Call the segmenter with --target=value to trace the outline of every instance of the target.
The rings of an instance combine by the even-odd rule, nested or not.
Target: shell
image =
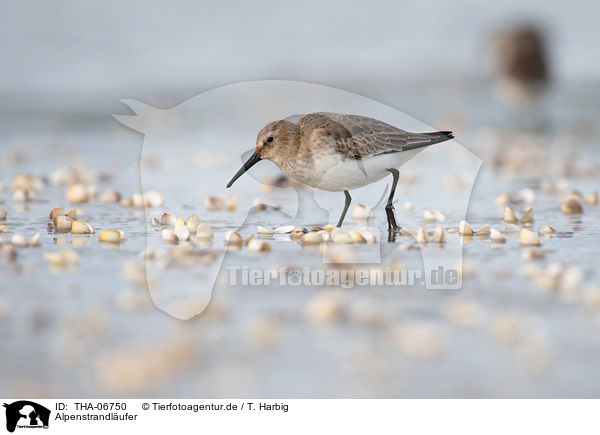
[[[248,242],[247,248],[251,251],[256,252],[263,252],[270,251],[270,245],[266,242],[262,240],[258,239],[253,239]]]
[[[76,220],[78,216],[78,213],[76,209],[71,209],[65,213],[65,216],[67,216],[74,220]]]
[[[5,225],[0,225],[0,233],[8,233],[12,231]]]
[[[196,235],[197,239],[202,240],[208,240],[213,239],[214,235],[212,228],[207,224],[203,223],[198,225]]]
[[[407,201],[403,205],[403,209],[406,211],[411,211],[415,208],[414,207],[412,203]]]
[[[432,238],[432,242],[435,243],[445,243],[446,238],[444,229],[442,225],[437,225],[434,231]]]
[[[594,205],[598,204],[599,200],[599,193],[596,191],[588,193],[585,197],[585,200],[586,202]]]
[[[311,227],[310,231],[313,232],[323,231],[325,229],[323,228],[318,226],[315,226]]]
[[[524,229],[523,228],[520,232],[520,242],[522,246],[541,246],[541,241],[537,234],[530,230]]]
[[[304,234],[301,238],[302,245],[314,245],[319,244],[323,242],[323,237],[321,233],[317,232],[311,232]]]
[[[224,199],[220,196],[216,196],[218,197],[211,196],[213,197],[206,197],[204,200],[204,204],[207,211],[220,211],[224,209],[225,209],[226,205]]]
[[[360,243],[358,244],[367,243],[366,239],[361,233],[354,230],[350,230],[349,229],[348,234],[354,243]]]
[[[269,230],[266,228],[259,225],[258,224],[257,229],[258,234],[265,235],[269,235],[273,234],[273,231]]]
[[[340,244],[349,244],[353,243],[353,240],[348,231],[338,228],[337,228],[331,232],[331,239],[333,243]]]
[[[39,233],[36,233],[30,240],[30,245],[34,247],[36,247],[40,246],[40,241],[41,237]]]
[[[459,228],[459,233],[463,235],[472,235],[475,233],[474,232],[471,226],[464,220],[463,219],[460,223]]]
[[[176,217],[172,214],[168,212],[165,212],[161,217],[160,221],[161,225],[170,226],[175,226],[177,222],[177,221]]]
[[[506,233],[519,232],[520,230],[519,226],[518,226],[514,224],[506,224],[501,231],[504,233]]]
[[[131,207],[135,204],[133,204],[133,200],[130,198],[122,198],[119,202],[121,206],[126,207]]]
[[[291,225],[286,225],[288,226],[283,226],[276,229],[273,232],[277,234],[282,234],[291,233],[295,228],[295,227]]]
[[[372,243],[376,243],[377,241],[377,236],[372,231],[366,230],[362,230],[358,232],[364,237],[364,238],[366,242],[370,244]]]
[[[352,218],[355,220],[364,220],[368,219],[371,215],[371,207],[365,204],[357,204],[353,209]]]
[[[437,211],[433,211],[433,215],[434,215],[436,221],[441,222],[445,222],[446,218],[444,214],[442,212],[435,210]]]
[[[74,234],[89,234],[94,233],[94,229],[92,225],[90,223],[83,221],[73,221],[71,227],[71,232]]]
[[[190,231],[185,223],[177,222],[179,223],[175,226],[174,233],[178,239],[178,240],[182,241],[186,241],[190,239]]]
[[[67,200],[72,203],[83,203],[89,201],[89,195],[88,191],[84,185],[77,183],[79,184],[74,184],[70,186],[67,190],[66,195]]]
[[[506,237],[504,234],[497,230],[493,228],[490,231],[492,241],[499,243],[503,243],[506,242]]]
[[[169,229],[163,229],[161,233],[161,237],[163,241],[170,243],[177,243],[179,239],[173,231]]]
[[[457,228],[449,228],[447,231],[448,234],[455,234],[459,232],[459,229]]]
[[[159,225],[160,227],[160,221],[156,218],[152,218],[151,222],[152,226],[158,227]]]
[[[121,200],[121,196],[119,192],[115,190],[106,190],[102,195],[99,200],[103,203],[116,203],[120,201]]]
[[[521,258],[525,261],[530,261],[536,259],[545,259],[546,257],[546,253],[543,249],[539,249],[533,248],[535,249],[527,249],[523,251]]]
[[[332,225],[326,225],[324,229],[327,233],[330,233],[337,228],[338,227],[336,227]]]
[[[481,236],[489,235],[490,233],[490,225],[488,224],[486,224],[479,229],[477,230],[476,235]]]
[[[234,212],[236,209],[238,200],[237,199],[237,195],[234,195],[227,201],[226,206],[226,210],[229,212]]]
[[[524,214],[521,219],[521,222],[524,223],[529,223],[533,222],[534,218],[534,212],[533,208],[529,208]]]
[[[54,219],[54,223],[55,231],[64,233],[65,232],[70,232],[73,220],[71,217],[67,216],[58,216]]]
[[[133,206],[135,207],[142,208],[146,206],[147,205],[145,200],[143,196],[141,194],[137,193],[134,193],[132,197]]]
[[[0,220],[4,220],[5,219],[7,215],[7,211],[4,207],[0,206]]]
[[[417,233],[417,239],[418,243],[423,244],[427,243],[429,241],[428,238],[427,233],[424,227],[420,227]]]
[[[564,214],[578,214],[583,212],[583,209],[581,204],[578,199],[577,200],[575,197],[571,197],[561,204],[561,209]]]
[[[78,255],[75,251],[68,249],[64,249],[57,252],[48,252],[44,253],[44,259],[54,267],[62,267],[73,266],[78,263]]]
[[[197,215],[193,214],[188,217],[187,224],[187,226],[191,233],[196,233],[198,228],[198,227],[202,222]]]
[[[543,226],[539,228],[539,233],[548,234],[552,234],[556,233],[556,231],[553,227],[549,226]]]
[[[517,218],[515,213],[511,206],[506,206],[505,209],[504,214],[504,218],[505,222],[509,222],[512,223],[517,222]]]
[[[64,216],[66,212],[65,211],[63,208],[54,208],[50,211],[49,218],[53,220],[57,217],[60,216]]]
[[[143,196],[144,202],[147,206],[154,207],[162,207],[164,204],[164,198],[162,194],[156,191],[147,191],[149,192],[145,192]]]
[[[29,242],[27,240],[24,236],[19,234],[15,234],[12,238],[11,241],[12,245],[16,247],[23,248],[27,247],[29,246]]]
[[[423,215],[424,221],[428,222],[432,222],[436,220],[435,214],[432,212],[428,210],[424,210]]]
[[[100,233],[98,237],[100,242],[113,243],[119,243],[124,239],[124,235],[122,231],[116,230],[105,230]]]
[[[227,244],[236,245],[240,245],[243,243],[243,239],[241,235],[233,230],[229,230],[224,233],[224,239]]]

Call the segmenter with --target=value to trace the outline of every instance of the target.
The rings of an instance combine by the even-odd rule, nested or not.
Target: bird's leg
[[[393,181],[389,198],[386,207],[385,207],[388,224],[388,232],[395,232],[401,229],[401,227],[397,225],[394,214],[393,199],[399,178],[399,171],[396,169],[390,168],[392,169],[386,169],[393,175]]]
[[[344,189],[345,199],[345,203],[343,211],[340,217],[338,222],[337,227],[341,227],[345,217],[347,211],[350,205],[351,201],[351,197],[348,191]]]

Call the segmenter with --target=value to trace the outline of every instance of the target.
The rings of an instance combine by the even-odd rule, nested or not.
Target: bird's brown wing
[[[375,119],[356,115],[346,115],[325,112],[309,114],[298,121],[304,138],[334,140],[337,153],[359,159],[387,153],[401,152],[434,144],[452,138],[451,132],[420,133],[410,133]]]

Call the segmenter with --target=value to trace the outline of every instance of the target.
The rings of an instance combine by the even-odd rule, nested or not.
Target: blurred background
[[[4,351],[0,366],[0,396],[27,397],[169,396],[193,397],[598,397],[600,378],[594,375],[600,353],[600,277],[597,271],[599,160],[600,75],[598,6],[585,0],[425,1],[309,1],[204,2],[175,0],[78,2],[62,1],[3,2],[0,8],[0,205],[9,211],[3,224],[13,233],[0,234],[0,336]],[[459,142],[485,161],[469,206],[469,222],[502,229],[504,205],[511,204],[520,216],[535,204],[536,226],[551,225],[558,231],[543,241],[544,253],[525,253],[516,235],[498,250],[485,239],[465,247],[464,288],[460,292],[430,293],[419,290],[360,289],[341,293],[331,289],[230,289],[222,283],[206,314],[184,323],[157,310],[148,300],[143,254],[147,214],[141,209],[101,203],[95,196],[112,188],[129,197],[140,188],[139,160],[143,136],[119,124],[111,115],[133,113],[120,100],[130,98],[167,109],[212,88],[239,82],[264,79],[299,80],[343,89],[385,103],[439,130],[455,130]],[[147,155],[158,173],[168,157],[181,167],[180,178],[191,184],[188,191],[175,183],[172,191],[163,191],[168,206],[211,219],[203,204],[206,194],[198,175],[214,156],[216,170],[229,174],[239,166],[239,151],[231,161],[232,148],[218,147],[213,154]],[[97,241],[46,231],[48,210],[56,206],[70,207],[64,192],[74,182],[86,184],[85,218],[102,227],[123,228],[129,239],[117,249],[99,249]],[[403,176],[399,220],[421,226],[424,202],[417,189],[427,172],[447,164],[424,159],[420,170]],[[41,250],[10,248],[11,235],[40,233],[43,252],[69,248],[78,254],[80,263],[49,267]],[[298,245],[273,243],[275,254],[266,254],[267,263],[302,257]],[[394,262],[421,262],[419,250],[400,251],[392,244]],[[584,213],[560,212],[564,200],[584,203]],[[448,180],[447,191],[469,188],[460,178]],[[279,201],[276,191],[266,190],[250,194]],[[218,219],[215,227],[221,232],[234,227]],[[457,227],[459,220],[449,212],[446,225]],[[157,234],[157,250],[168,251]],[[401,205],[411,200],[414,210]]]

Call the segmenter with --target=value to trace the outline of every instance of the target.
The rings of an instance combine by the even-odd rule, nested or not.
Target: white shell
[[[371,214],[371,207],[365,204],[358,204],[353,208],[352,218],[356,220],[364,220],[369,218]]]
[[[523,228],[520,232],[520,242],[522,246],[539,246],[541,245],[541,241],[537,234],[530,230],[524,229]]]
[[[303,245],[313,245],[322,243],[324,241],[323,238],[322,234],[319,232],[310,232],[305,234],[301,237],[301,241]]]
[[[178,222],[177,221],[176,217],[172,214],[168,212],[165,212],[162,216],[160,221],[161,225],[172,226],[176,226],[174,225]]]
[[[491,231],[491,237],[492,241],[501,243],[506,242],[506,236],[497,230],[493,228],[489,231]]]
[[[82,184],[72,184],[67,190],[66,196],[68,201],[72,203],[83,203],[89,201],[89,194],[87,188]]]
[[[295,227],[291,225],[286,225],[288,226],[283,226],[276,229],[273,232],[277,234],[282,234],[291,233],[295,228]]]
[[[420,227],[417,233],[417,240],[420,244],[424,244],[428,242],[428,238],[427,233],[424,227]]]
[[[161,234],[162,240],[169,243],[176,243],[178,240],[178,238],[173,231],[168,229],[164,229]]]
[[[444,229],[442,225],[437,225],[434,231],[432,238],[432,242],[437,243],[444,243],[446,239],[445,233]]]
[[[224,239],[228,244],[237,245],[241,245],[243,241],[243,239],[241,235],[233,230],[229,230],[224,233]]]
[[[273,231],[269,230],[266,228],[259,225],[258,224],[257,229],[258,234],[266,235],[270,235],[273,234]]]
[[[253,239],[248,242],[247,248],[251,251],[258,252],[270,251],[270,245],[266,242],[262,240],[258,239]]]
[[[40,246],[40,241],[41,237],[39,233],[36,233],[30,240],[30,245],[35,247]]]
[[[207,224],[203,223],[198,225],[196,235],[197,239],[202,240],[209,240],[213,238],[214,234],[212,228]]]
[[[190,231],[184,222],[182,225],[181,223],[175,226],[175,228],[174,233],[178,240],[182,241],[186,241],[189,240],[190,236]]]
[[[349,244],[353,243],[353,240],[348,231],[338,228],[334,229],[331,234],[331,239],[333,243],[344,244]]]
[[[525,223],[529,223],[533,222],[534,218],[534,213],[533,208],[529,208],[525,213],[521,219],[521,222]]]
[[[490,234],[490,226],[491,225],[487,224],[483,226],[478,230],[477,229],[476,235],[481,236]]]
[[[29,243],[26,238],[22,235],[18,234],[15,234],[12,238],[11,242],[13,246],[22,248],[26,247],[30,244]]]
[[[517,222],[517,218],[515,213],[511,206],[506,206],[504,213],[504,218],[505,222]]]
[[[474,234],[473,230],[469,224],[464,220],[463,219],[460,223],[459,228],[459,233],[463,235],[472,235]]]

